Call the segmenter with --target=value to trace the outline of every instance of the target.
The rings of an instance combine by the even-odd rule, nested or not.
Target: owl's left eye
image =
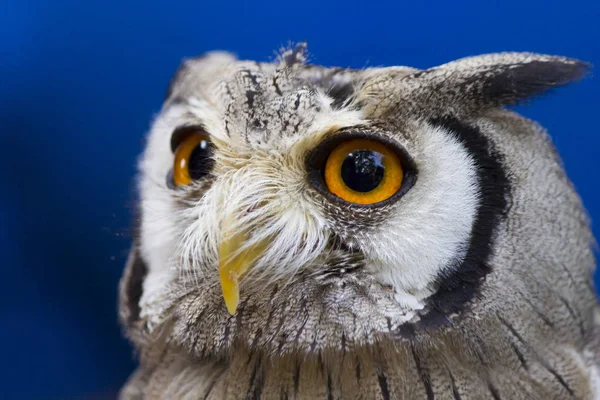
[[[174,160],[172,172],[170,176],[172,185],[179,187],[189,185],[192,181],[200,179],[204,177],[210,173],[214,162],[212,156],[213,151],[211,142],[207,134],[203,130],[194,129],[192,130],[187,130],[181,134],[174,152]]]
[[[309,167],[312,171],[311,179],[318,189],[329,196],[333,195],[337,198],[352,204],[363,205],[379,205],[394,197],[398,197],[408,190],[414,181],[414,169],[410,160],[403,150],[393,144],[370,135],[353,135],[342,134],[320,145],[309,159]]]

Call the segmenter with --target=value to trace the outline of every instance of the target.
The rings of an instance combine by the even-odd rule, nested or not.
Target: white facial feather
[[[327,218],[305,195],[307,182],[304,160],[307,151],[318,144],[326,133],[348,126],[357,126],[365,123],[355,111],[329,109],[330,98],[323,97],[323,111],[302,139],[292,138],[278,148],[262,152],[250,149],[243,141],[235,141],[234,152],[223,130],[222,124],[206,102],[193,100],[188,107],[176,105],[166,110],[164,115],[158,119],[150,136],[146,159],[153,159],[154,163],[142,164],[145,178],[141,185],[144,192],[143,210],[154,217],[142,224],[143,251],[150,262],[142,303],[143,310],[161,298],[160,292],[174,276],[173,265],[198,279],[216,279],[218,245],[222,239],[223,218],[231,218],[233,231],[251,230],[252,235],[246,247],[268,238],[270,246],[248,275],[248,279],[266,279],[270,281],[291,281],[298,270],[311,265],[324,250],[329,233]],[[463,255],[478,201],[473,163],[465,148],[447,132],[424,123],[413,133],[412,147],[419,172],[418,184],[397,204],[395,213],[375,231],[356,241],[366,258],[368,267],[381,282],[394,288],[400,305],[406,311],[422,309],[421,301],[432,292],[431,284],[442,268]],[[161,183],[171,166],[170,135],[175,126],[196,123],[202,121],[218,146],[215,170],[216,180],[198,203],[183,211],[175,211],[173,193]],[[194,220],[183,232],[177,222]]]
[[[145,152],[139,163],[141,174],[139,189],[141,193],[141,206],[142,221],[140,227],[140,252],[146,259],[151,260],[148,264],[148,274],[144,282],[143,293],[140,303],[141,309],[141,314],[148,322],[152,326],[158,323],[158,316],[164,305],[164,291],[168,285],[177,275],[176,267],[172,262],[173,253],[176,247],[178,238],[181,233],[181,211],[175,210],[173,192],[166,185],[166,178],[165,171],[169,171],[172,166],[173,158],[170,148],[170,140],[173,127],[185,122],[184,116],[186,111],[183,107],[173,106],[163,111],[156,119],[148,136]]]
[[[156,121],[150,133],[146,152],[140,164],[141,171],[142,213],[153,217],[144,219],[141,227],[142,253],[149,261],[148,277],[144,283],[144,293],[140,302],[142,315],[148,319],[151,326],[157,325],[156,315],[164,303],[164,294],[175,277],[178,269],[192,276],[194,280],[203,279],[215,280],[218,276],[218,245],[223,239],[222,227],[228,223],[232,232],[249,231],[251,235],[242,250],[268,238],[270,245],[248,274],[247,280],[259,279],[291,281],[298,269],[311,265],[324,251],[329,235],[326,219],[315,205],[306,199],[306,176],[305,161],[306,153],[320,142],[329,133],[347,127],[365,124],[358,111],[330,108],[332,99],[321,93],[322,112],[318,113],[305,135],[279,141],[277,148],[268,142],[263,145],[264,150],[252,148],[237,135],[233,140],[225,133],[222,121],[209,102],[192,98],[187,105],[174,105],[166,108]],[[171,133],[178,126],[201,123],[207,130],[216,146],[215,181],[198,202],[183,210],[176,209],[177,194],[165,186],[166,175],[172,167],[173,157],[170,146]]]
[[[478,199],[476,172],[472,159],[465,148],[452,135],[441,128],[435,128],[424,122],[411,136],[411,148],[418,149],[414,157],[419,171],[418,182],[398,203],[394,213],[372,233],[361,242],[361,249],[368,258],[370,267],[382,283],[390,285],[395,288],[400,302],[409,302],[412,307],[419,308],[418,301],[429,295],[433,288],[429,287],[442,268],[450,264],[454,259],[459,260],[464,254],[475,216]],[[416,297],[411,301],[411,295]]]

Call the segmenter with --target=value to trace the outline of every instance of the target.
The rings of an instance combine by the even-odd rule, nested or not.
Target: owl
[[[569,58],[528,53],[498,53],[465,58],[425,70],[401,66],[360,69],[332,68],[309,64],[304,43],[283,51],[271,62],[240,61],[227,52],[214,52],[184,61],[171,82],[162,109],[153,122],[139,166],[139,206],[137,232],[120,285],[120,320],[139,357],[139,366],[120,393],[123,399],[542,399],[600,399],[600,312],[591,277],[594,269],[593,240],[586,213],[544,128],[506,108],[583,77],[589,65]]]

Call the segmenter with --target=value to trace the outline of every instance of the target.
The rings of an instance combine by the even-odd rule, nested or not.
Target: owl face
[[[277,63],[241,62],[222,52],[186,61],[173,79],[163,107],[153,124],[140,165],[141,230],[134,257],[143,261],[143,280],[132,301],[139,305],[137,312],[150,329],[180,313],[175,329],[200,349],[224,350],[237,340],[282,351],[343,346],[371,342],[383,334],[408,335],[426,327],[444,325],[484,298],[482,287],[488,275],[496,269],[501,238],[518,213],[527,214],[548,191],[528,181],[532,188],[515,190],[523,160],[557,163],[546,138],[528,143],[511,140],[502,123],[494,124],[494,119],[515,118],[497,107],[514,103],[581,76],[586,66],[570,59],[529,54],[508,53],[468,58],[425,71],[402,67],[351,70],[307,65],[303,45],[283,53]],[[511,215],[514,203],[528,207]]]

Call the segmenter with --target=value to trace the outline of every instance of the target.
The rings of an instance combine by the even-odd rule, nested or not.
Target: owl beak
[[[237,233],[229,237],[226,235],[219,248],[219,267],[221,287],[227,310],[231,315],[235,315],[239,302],[239,281],[252,265],[264,252],[267,246],[267,242],[263,241],[251,246],[244,248],[244,245],[248,238],[246,233]]]

